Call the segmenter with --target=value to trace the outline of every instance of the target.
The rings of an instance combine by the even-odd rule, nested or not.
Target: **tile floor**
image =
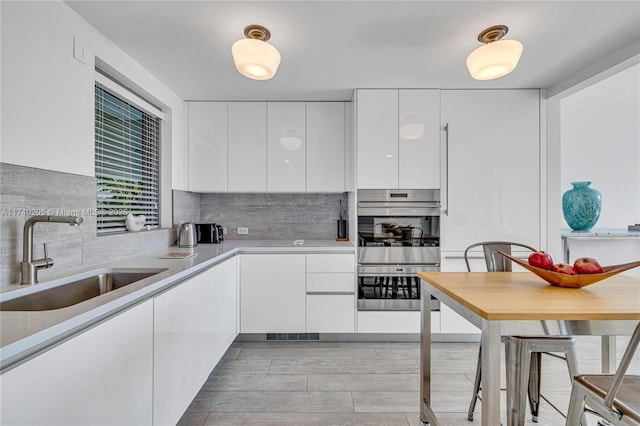
[[[264,341],[260,342],[235,342],[212,373],[179,422],[180,426],[199,425],[419,425],[419,343]],[[432,350],[432,391],[433,407],[443,425],[466,426],[480,424],[480,401],[473,423],[465,418],[470,399],[477,357],[478,345],[474,343],[435,343]],[[549,357],[543,357],[542,376],[542,392],[549,402],[542,400],[539,423],[533,423],[528,415],[527,425],[552,426],[564,425],[564,418],[550,404],[565,412],[568,405],[570,384],[565,362]],[[577,337],[580,372],[600,372],[600,338]],[[623,353],[627,339],[618,338],[618,358]],[[640,356],[631,368],[640,374]],[[589,425],[596,425],[596,419],[591,417]]]

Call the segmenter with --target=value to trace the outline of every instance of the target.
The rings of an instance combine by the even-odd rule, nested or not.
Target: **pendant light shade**
[[[488,28],[479,34],[478,40],[486,44],[476,49],[467,57],[466,64],[469,71],[472,77],[477,80],[489,80],[505,76],[514,70],[518,63],[523,50],[523,46],[519,41],[513,40],[500,40],[509,31],[506,26],[501,25]]]
[[[232,46],[232,54],[235,66],[239,73],[246,77],[256,80],[267,80],[271,78],[276,74],[281,60],[281,56],[278,50],[266,41],[270,39],[270,32],[265,28],[259,25],[250,25],[245,28],[244,33],[247,38],[236,41]]]

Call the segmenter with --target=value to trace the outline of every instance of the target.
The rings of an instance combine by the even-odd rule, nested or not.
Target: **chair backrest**
[[[488,272],[507,272],[512,271],[512,262],[507,258],[497,253],[498,250],[511,256],[513,247],[523,248],[533,252],[538,251],[529,245],[514,242],[502,241],[487,241],[485,242],[475,243],[466,248],[464,253],[464,257],[467,269],[470,273],[471,269],[469,261],[470,254],[470,250],[476,247],[482,246],[487,269]]]

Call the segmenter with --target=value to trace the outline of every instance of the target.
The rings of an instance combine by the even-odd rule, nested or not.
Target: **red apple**
[[[528,260],[529,265],[541,268],[546,270],[550,270],[553,265],[553,261],[551,256],[547,253],[543,251],[538,251],[530,254]]]
[[[575,271],[579,274],[589,274],[602,273],[603,271],[602,267],[597,260],[592,258],[586,257],[575,259],[574,266]]]
[[[576,272],[573,266],[567,264],[559,263],[558,264],[554,264],[551,270],[555,272],[561,273],[569,275],[576,275]]]

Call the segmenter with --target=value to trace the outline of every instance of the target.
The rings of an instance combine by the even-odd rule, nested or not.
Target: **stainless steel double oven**
[[[358,238],[358,310],[420,310],[420,283],[416,273],[420,271],[440,271],[440,191],[435,189],[415,190],[359,190],[357,194]],[[431,299],[432,310],[439,310],[439,301]]]

